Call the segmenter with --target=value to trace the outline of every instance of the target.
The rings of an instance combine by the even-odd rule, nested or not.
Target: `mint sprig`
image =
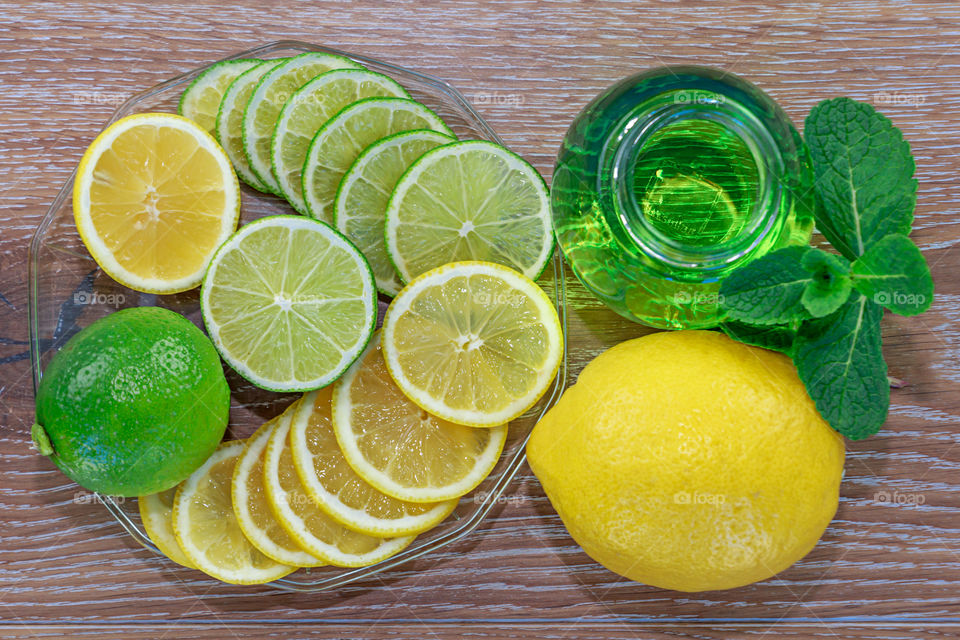
[[[843,97],[818,103],[806,119],[804,133],[812,158],[818,204],[815,220],[818,228],[840,255],[809,247],[789,247],[777,250],[734,271],[722,282],[719,299],[723,331],[738,341],[783,352],[793,359],[799,375],[822,417],[837,431],[855,441],[878,432],[886,418],[890,396],[886,365],[882,357],[880,323],[884,308],[901,315],[917,315],[932,304],[934,287],[927,262],[909,237],[916,199],[915,163],[901,132],[872,106]]]

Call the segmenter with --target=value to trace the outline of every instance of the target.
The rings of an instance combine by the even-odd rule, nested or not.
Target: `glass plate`
[[[161,296],[133,291],[120,285],[102,272],[85,248],[74,226],[71,199],[75,169],[46,213],[32,240],[29,259],[30,341],[35,393],[43,370],[55,352],[78,330],[121,308],[152,305],[174,309],[202,327],[197,290]],[[500,499],[524,460],[524,446],[537,419],[560,397],[566,376],[566,360],[552,386],[537,405],[510,425],[508,439],[501,458],[491,474],[471,493],[463,498],[446,521],[420,536],[402,552],[375,565],[356,569],[326,568],[303,569],[271,584],[282,590],[316,591],[337,587],[402,564],[458,540],[474,529]],[[309,51],[323,51],[350,57],[370,69],[394,77],[417,99],[436,111],[461,139],[486,139],[502,144],[502,140],[457,90],[443,80],[373,59],[298,41],[280,41],[233,55],[226,59],[287,57]],[[280,394],[257,389],[227,368],[232,397],[228,438],[245,438],[267,419],[281,413],[299,394]],[[202,66],[135,95],[120,106],[104,126],[130,114],[151,111],[175,112],[182,91],[206,68]],[[139,543],[159,554],[142,527],[135,500],[99,496],[95,497]],[[295,213],[283,200],[242,186],[241,224],[267,215]],[[566,326],[562,259],[558,251],[539,282],[557,306],[565,330]],[[380,320],[389,299],[379,299]]]

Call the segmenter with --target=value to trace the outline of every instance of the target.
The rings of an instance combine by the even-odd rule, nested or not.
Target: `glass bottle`
[[[766,93],[737,76],[707,67],[659,67],[619,81],[596,98],[572,122],[557,157],[551,196],[556,238],[573,270],[586,287],[610,307],[627,318],[662,329],[705,328],[716,325],[720,282],[730,271],[779,247],[808,243],[812,232],[814,200],[810,160],[802,139],[784,111]]]

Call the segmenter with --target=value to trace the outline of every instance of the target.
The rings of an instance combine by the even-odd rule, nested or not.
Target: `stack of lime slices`
[[[415,276],[447,263],[462,260],[481,260],[504,264],[536,280],[553,253],[553,241],[546,185],[534,168],[509,150],[486,140],[458,142],[449,126],[432,110],[411,98],[406,89],[389,77],[369,70],[350,58],[323,52],[309,52],[290,58],[274,60],[231,60],[211,67],[188,88],[180,102],[181,113],[214,132],[242,180],[256,189],[284,197],[295,211],[332,225],[357,246],[370,265],[379,292],[392,297]]]

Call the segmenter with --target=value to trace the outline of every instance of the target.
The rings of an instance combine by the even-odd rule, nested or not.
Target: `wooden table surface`
[[[613,3],[509,0],[431,4],[412,2],[268,2],[257,0],[129,3],[7,0],[0,11],[0,502],[0,637],[183,638],[275,637],[282,638],[533,638],[729,638],[771,635],[899,638],[960,637],[960,256],[956,248],[960,232],[960,157],[960,6],[945,2],[871,1],[759,3],[734,0]],[[659,64],[698,63],[741,74],[771,93],[797,123],[821,99],[842,95],[872,102],[903,130],[915,153],[920,186],[915,239],[927,254],[938,289],[935,307],[923,317],[884,319],[885,351],[892,373],[910,384],[893,392],[893,410],[881,435],[850,446],[840,510],[818,547],[802,562],[768,582],[727,592],[681,595],[631,583],[596,566],[569,538],[526,465],[508,495],[476,533],[430,557],[332,592],[299,595],[260,587],[228,587],[174,566],[133,543],[104,509],[75,501],[76,487],[29,447],[33,394],[27,348],[27,261],[29,240],[50,202],[118,102],[169,77],[255,45],[292,38],[368,55],[447,79],[466,94],[512,148],[535,164],[549,181],[554,155],[570,119],[601,89],[627,74]],[[570,355],[573,372],[610,344],[645,331],[619,321],[571,282]]]

